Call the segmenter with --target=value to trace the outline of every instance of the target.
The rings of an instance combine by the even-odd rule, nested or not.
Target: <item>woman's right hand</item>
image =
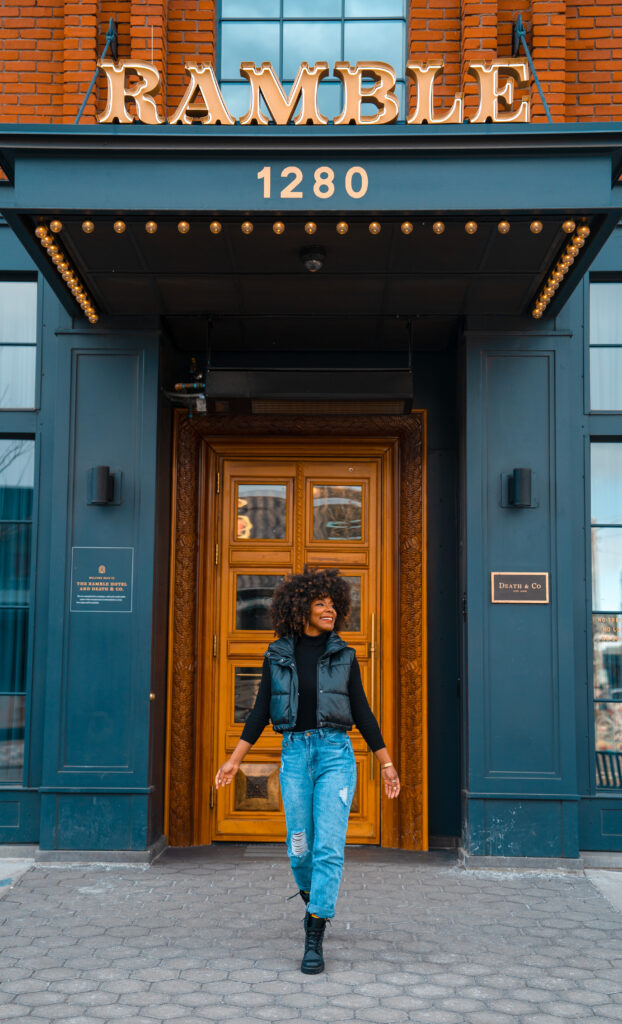
[[[222,786],[230,784],[235,776],[239,768],[239,763],[231,758],[228,758],[219,768],[216,774],[215,779],[216,790]]]

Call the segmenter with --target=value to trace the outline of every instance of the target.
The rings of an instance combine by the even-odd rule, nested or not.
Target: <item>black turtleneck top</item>
[[[293,731],[300,732],[317,728],[317,664],[327,642],[328,633],[323,633],[316,637],[303,634],[297,641],[295,647],[295,658],[299,683],[299,699],[297,720]],[[359,664],[354,656],[349,676],[349,698],[354,722],[372,751],[383,749],[384,742],[376,719],[369,705],[363,688]],[[252,744],[256,742],[269,721],[271,686],[270,664],[266,657],[263,664],[261,680],[255,703],[244,726],[241,738]]]

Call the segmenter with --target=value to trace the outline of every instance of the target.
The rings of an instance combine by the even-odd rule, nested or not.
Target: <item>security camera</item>
[[[323,267],[326,255],[324,248],[316,247],[303,248],[300,254],[303,265],[310,273],[316,273]]]

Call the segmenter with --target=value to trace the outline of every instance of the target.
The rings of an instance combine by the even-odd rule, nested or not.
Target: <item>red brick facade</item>
[[[162,70],[167,92],[162,98],[163,109],[170,109],[179,101],[185,86],[184,60],[198,59],[204,62],[213,60],[215,41],[215,0],[168,0],[168,4],[139,0],[106,0],[57,3],[38,0],[17,4],[7,0],[0,8],[0,122],[72,122],[92,77],[98,55],[103,49],[109,17],[119,19],[119,55],[151,60]],[[410,52],[420,60],[444,59],[446,72],[438,88],[439,110],[461,87],[465,94],[467,116],[475,103],[476,84],[463,72],[470,61],[511,55],[513,19],[521,12],[536,66],[555,121],[619,121],[622,110],[622,5],[599,2],[588,5],[570,5],[561,0],[471,0],[449,3],[444,0],[411,0]],[[104,81],[101,77],[83,119],[87,124],[103,106]],[[532,121],[545,118],[536,88],[532,94]]]

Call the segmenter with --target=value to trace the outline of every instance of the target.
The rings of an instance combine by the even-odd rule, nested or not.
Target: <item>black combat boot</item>
[[[301,972],[307,974],[318,974],[324,971],[324,963],[322,945],[326,923],[326,919],[312,916],[307,912],[305,924],[306,935],[304,955],[301,964]]]

